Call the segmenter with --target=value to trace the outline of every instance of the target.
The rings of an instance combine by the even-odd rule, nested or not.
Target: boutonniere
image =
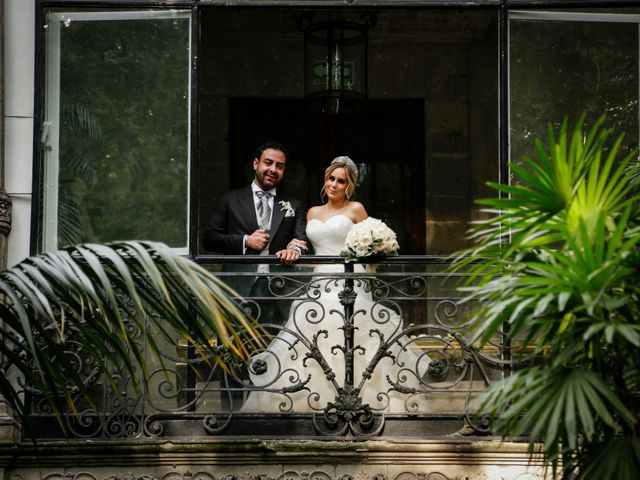
[[[279,201],[279,203],[281,207],[281,211],[285,211],[285,217],[291,217],[295,216],[295,212],[290,202],[291,201]]]

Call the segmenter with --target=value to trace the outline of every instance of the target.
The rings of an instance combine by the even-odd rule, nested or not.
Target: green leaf
[[[640,438],[629,436],[619,436],[621,437],[606,438],[601,442],[597,442],[589,446],[578,459],[579,473],[576,480],[636,480],[640,471]]]
[[[74,363],[68,359],[65,349],[67,341],[77,342],[92,357],[91,362],[100,367],[108,382],[116,386],[116,376],[124,374],[135,383],[143,371],[143,382],[148,380],[147,365],[148,359],[162,366],[163,361],[156,336],[159,334],[173,342],[180,337],[200,351],[205,357],[225,365],[222,357],[228,355],[233,362],[247,359],[249,350],[263,345],[261,328],[230,299],[233,292],[209,272],[191,261],[176,254],[164,244],[131,241],[104,245],[86,244],[29,258],[12,268],[0,273],[0,310],[2,321],[2,344],[0,352],[6,358],[5,367],[19,370],[31,387],[39,391],[50,405],[63,431],[65,427],[61,414],[66,408],[75,413],[77,400],[93,402]],[[1,381],[0,392],[13,410],[28,424],[22,398],[12,381]],[[143,343],[127,328],[127,321],[136,324],[143,337]],[[138,312],[125,321],[119,311],[130,312],[132,304]]]

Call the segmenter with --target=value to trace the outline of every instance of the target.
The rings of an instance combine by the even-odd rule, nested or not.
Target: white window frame
[[[46,251],[58,250],[58,198],[60,114],[60,37],[61,25],[75,21],[109,21],[163,19],[188,19],[189,23],[188,53],[189,57],[187,98],[188,110],[187,158],[186,233],[186,245],[171,249],[181,255],[189,255],[190,235],[189,227],[191,207],[190,203],[191,177],[191,137],[192,133],[191,116],[191,90],[193,62],[192,47],[192,16],[190,10],[146,10],[142,11],[108,11],[86,12],[51,12],[47,14],[46,29],[46,52],[45,109],[41,140],[43,155],[43,193],[42,202],[43,208],[41,250]]]

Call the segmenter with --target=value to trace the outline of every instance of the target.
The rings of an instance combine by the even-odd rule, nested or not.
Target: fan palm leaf
[[[248,357],[250,350],[262,344],[260,327],[230,298],[235,293],[208,271],[191,261],[174,253],[163,243],[128,241],[104,245],[83,244],[29,258],[12,268],[0,273],[2,340],[0,347],[5,375],[0,383],[0,391],[18,416],[27,421],[28,415],[18,384],[7,379],[7,371],[18,371],[25,383],[45,397],[56,415],[66,409],[74,411],[78,396],[91,400],[73,362],[65,353],[65,346],[70,341],[78,342],[107,375],[115,365],[135,380],[137,368],[143,373],[142,380],[147,378],[145,354],[162,363],[160,339],[175,343],[180,336],[198,350],[204,358],[228,368]],[[132,335],[131,323],[143,334],[146,350]]]
[[[635,151],[621,159],[622,134],[610,145],[611,130],[603,127],[603,116],[586,132],[581,118],[570,135],[565,119],[557,137],[550,126],[548,148],[536,141],[536,161],[525,159],[521,165],[511,165],[516,180],[513,185],[492,185],[503,197],[482,200],[494,217],[476,224],[471,231],[475,246],[459,254],[454,268],[466,268],[472,275],[463,289],[467,301],[481,304],[468,321],[471,339],[483,346],[499,335],[522,346],[518,353],[535,354],[536,361],[487,391],[480,413],[489,412],[503,435],[528,435],[532,447],[540,441],[547,462],[555,469],[563,462],[567,478],[636,479],[640,471],[637,443],[640,414],[640,375],[637,361],[640,342],[640,255],[637,248],[640,241],[640,198],[634,194],[629,165],[636,156]],[[630,459],[620,464],[615,477],[594,462],[595,453],[619,443]]]
[[[627,436],[615,438],[598,449],[583,451],[580,459],[588,458],[588,462],[582,462],[577,464],[571,463],[564,470],[568,472],[575,473],[575,480],[590,480],[594,478],[626,479],[631,478],[637,478],[638,471],[637,469],[640,462],[640,441],[637,437]]]

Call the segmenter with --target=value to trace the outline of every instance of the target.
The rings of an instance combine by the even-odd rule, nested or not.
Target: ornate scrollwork
[[[202,421],[203,426],[206,432],[210,434],[217,434],[223,432],[231,422],[233,417],[232,412],[227,414],[217,415],[206,415]]]
[[[12,220],[12,202],[10,197],[6,192],[4,188],[0,187],[0,234],[5,236],[9,234],[11,230]]]
[[[151,476],[153,475],[143,474],[137,475],[130,472],[125,472],[127,473],[113,475],[105,478],[104,480],[158,480],[157,477]]]
[[[283,416],[302,412],[295,409],[302,397],[305,410],[296,419],[321,434],[371,436],[380,434],[389,418],[396,419],[403,414],[422,419],[436,418],[441,410],[471,424],[474,434],[488,433],[492,428],[486,419],[472,424],[470,406],[477,394],[489,385],[508,361],[502,358],[503,346],[480,351],[464,337],[464,310],[455,298],[429,297],[431,274],[387,272],[378,274],[358,269],[344,272],[324,271],[304,276],[265,274],[272,302],[289,302],[291,323],[266,325],[272,341],[266,348],[252,351],[248,365],[237,364],[219,347],[220,365],[203,356],[195,346],[168,343],[162,354],[165,363],[150,369],[150,380],[138,392],[134,386],[139,379],[116,375],[117,384],[104,384],[102,366],[87,362],[89,356],[73,343],[72,333],[67,339],[66,350],[100,401],[94,408],[86,408],[77,419],[68,414],[66,420],[73,435],[80,437],[102,438],[159,437],[173,434],[175,422],[188,421],[199,426],[201,435],[220,435],[228,432],[235,421],[256,413],[242,408],[253,392],[271,393],[269,412]],[[265,297],[239,299],[242,309],[259,319],[265,315]],[[31,395],[31,411],[43,418],[53,413],[45,409],[40,393],[31,391],[25,384],[25,392]],[[131,301],[122,313],[131,337],[142,340],[136,324],[127,320],[137,313]],[[319,388],[313,380],[320,376],[328,388]],[[109,365],[114,372],[122,372],[121,365]]]
[[[374,436],[380,433],[384,425],[384,416],[380,414],[374,414],[368,404],[363,404],[359,394],[359,389],[349,385],[347,385],[343,388],[338,389],[338,393],[334,402],[330,402],[324,409],[322,417],[322,422],[319,421],[319,415],[314,415],[314,424],[319,433],[326,434],[342,435],[347,433],[362,436]]]

